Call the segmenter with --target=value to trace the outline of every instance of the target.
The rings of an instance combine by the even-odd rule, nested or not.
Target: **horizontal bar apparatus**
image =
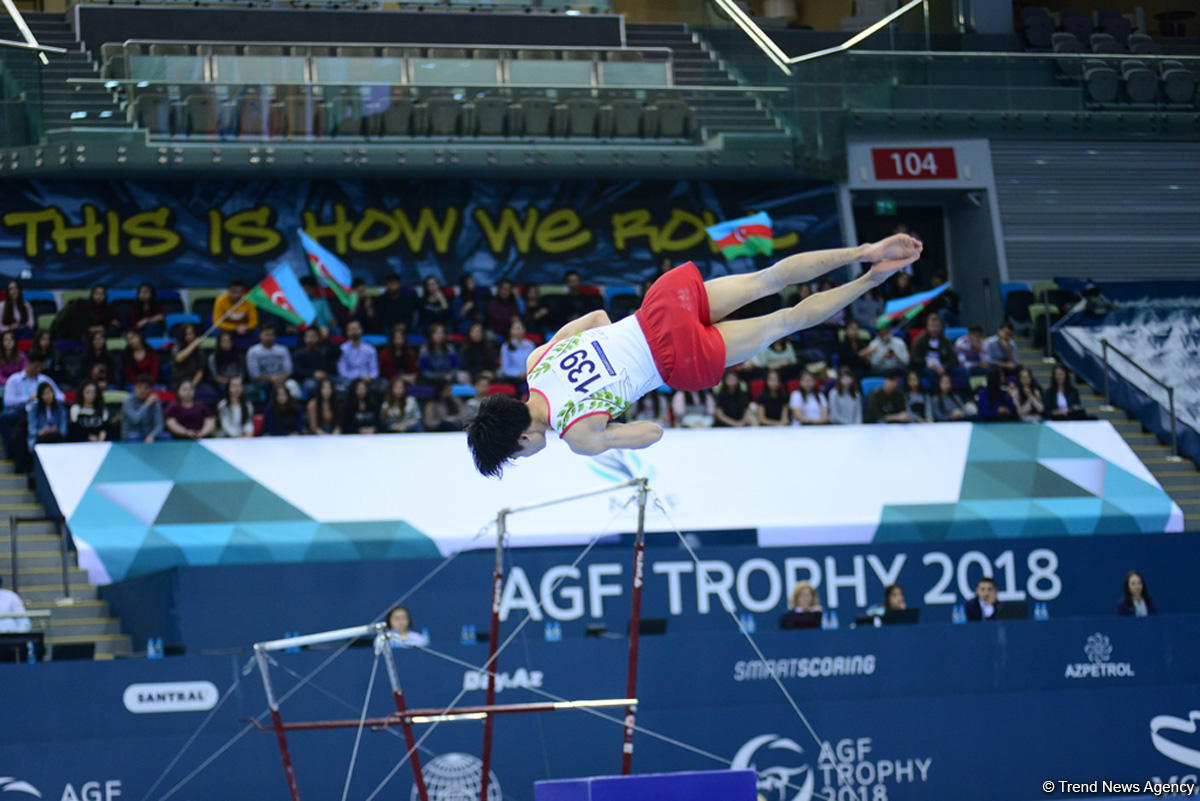
[[[478,720],[489,714],[548,712],[575,709],[610,707],[637,705],[637,699],[618,698],[555,702],[539,702],[461,707],[449,711],[443,708],[411,709],[403,713],[396,712],[381,718],[369,718],[363,721],[355,720],[338,720],[282,723],[283,730],[312,730],[350,728],[357,728],[361,725],[377,729],[383,729],[406,720],[415,723],[427,723],[460,720]],[[266,731],[273,730],[273,726],[265,726],[255,720],[254,724],[258,729]]]
[[[338,640],[354,639],[362,637],[374,636],[377,630],[377,624],[365,625],[299,636],[283,638],[254,644],[254,649],[264,651],[275,651],[290,648],[296,648]]]

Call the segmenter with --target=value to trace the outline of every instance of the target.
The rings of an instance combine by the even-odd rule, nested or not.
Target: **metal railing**
[[[60,557],[61,573],[63,596],[59,599],[59,603],[72,603],[69,578],[69,551],[65,526],[65,519],[61,516],[39,517],[21,517],[14,515],[10,515],[9,522],[10,544],[12,565],[12,592],[19,592],[18,530],[21,523],[53,523],[60,543]]]
[[[1171,453],[1167,458],[1171,461],[1183,461],[1178,451],[1177,421],[1175,407],[1175,388],[1167,384],[1149,372],[1131,357],[1104,338],[1100,340],[1102,348],[1105,405],[1101,409],[1107,411],[1116,411],[1111,402],[1110,381],[1109,375],[1110,369],[1108,351],[1111,350],[1123,358],[1144,375],[1167,392],[1170,421],[1171,443]]]

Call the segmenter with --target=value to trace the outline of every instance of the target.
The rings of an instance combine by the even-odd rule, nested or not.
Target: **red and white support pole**
[[[493,577],[488,659],[484,666],[487,673],[487,683],[485,701],[486,706],[493,706],[495,702],[496,657],[499,643],[500,611],[503,577],[503,546],[506,535],[506,525],[508,510],[500,510],[497,519],[497,536]],[[481,790],[480,801],[488,801],[488,790],[493,739],[494,715],[489,712],[484,720],[484,729],[481,759]]]
[[[407,710],[395,660],[391,648],[391,641],[384,628],[384,624],[380,624],[380,629],[376,639],[376,648],[382,652],[390,681],[396,711],[402,716],[401,723],[403,737],[413,772],[415,785],[420,801],[429,801],[426,786],[421,769],[420,760],[415,743],[411,721],[405,714]]]
[[[644,536],[645,514],[648,490],[646,478],[641,478],[638,484],[638,513],[631,597],[631,608],[627,672],[626,699],[637,699],[637,678],[642,594],[644,579]],[[631,702],[625,709],[621,775],[630,775],[632,768],[633,742],[636,713],[636,702]]]
[[[256,645],[254,654],[263,682],[273,728],[275,732],[287,783],[291,801],[302,801],[279,709],[279,705],[274,693],[269,673],[269,667],[265,650]]]

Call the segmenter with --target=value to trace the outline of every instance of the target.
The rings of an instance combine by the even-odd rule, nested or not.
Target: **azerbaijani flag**
[[[281,264],[247,294],[247,300],[259,308],[274,314],[296,325],[308,325],[316,318],[316,311],[292,270],[287,264]]]
[[[760,253],[768,256],[773,254],[773,243],[772,220],[765,211],[753,215],[717,224],[706,229],[709,236],[720,249],[725,258],[730,259],[745,255],[752,256]]]
[[[919,315],[928,306],[931,301],[943,292],[950,288],[949,283],[945,283],[934,289],[895,299],[887,302],[884,313],[876,321],[876,328],[882,327],[885,323],[890,322],[894,325],[908,321]]]
[[[298,232],[310,266],[318,281],[330,288],[344,306],[351,310],[356,308],[358,296],[351,288],[352,278],[350,269],[336,256],[320,245],[304,230]]]

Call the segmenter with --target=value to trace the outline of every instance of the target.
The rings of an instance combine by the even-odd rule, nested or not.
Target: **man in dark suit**
[[[976,589],[976,597],[971,599],[965,606],[966,615],[968,622],[994,620],[1000,607],[1000,603],[997,599],[997,587],[995,581],[990,577],[985,576],[978,581]]]

